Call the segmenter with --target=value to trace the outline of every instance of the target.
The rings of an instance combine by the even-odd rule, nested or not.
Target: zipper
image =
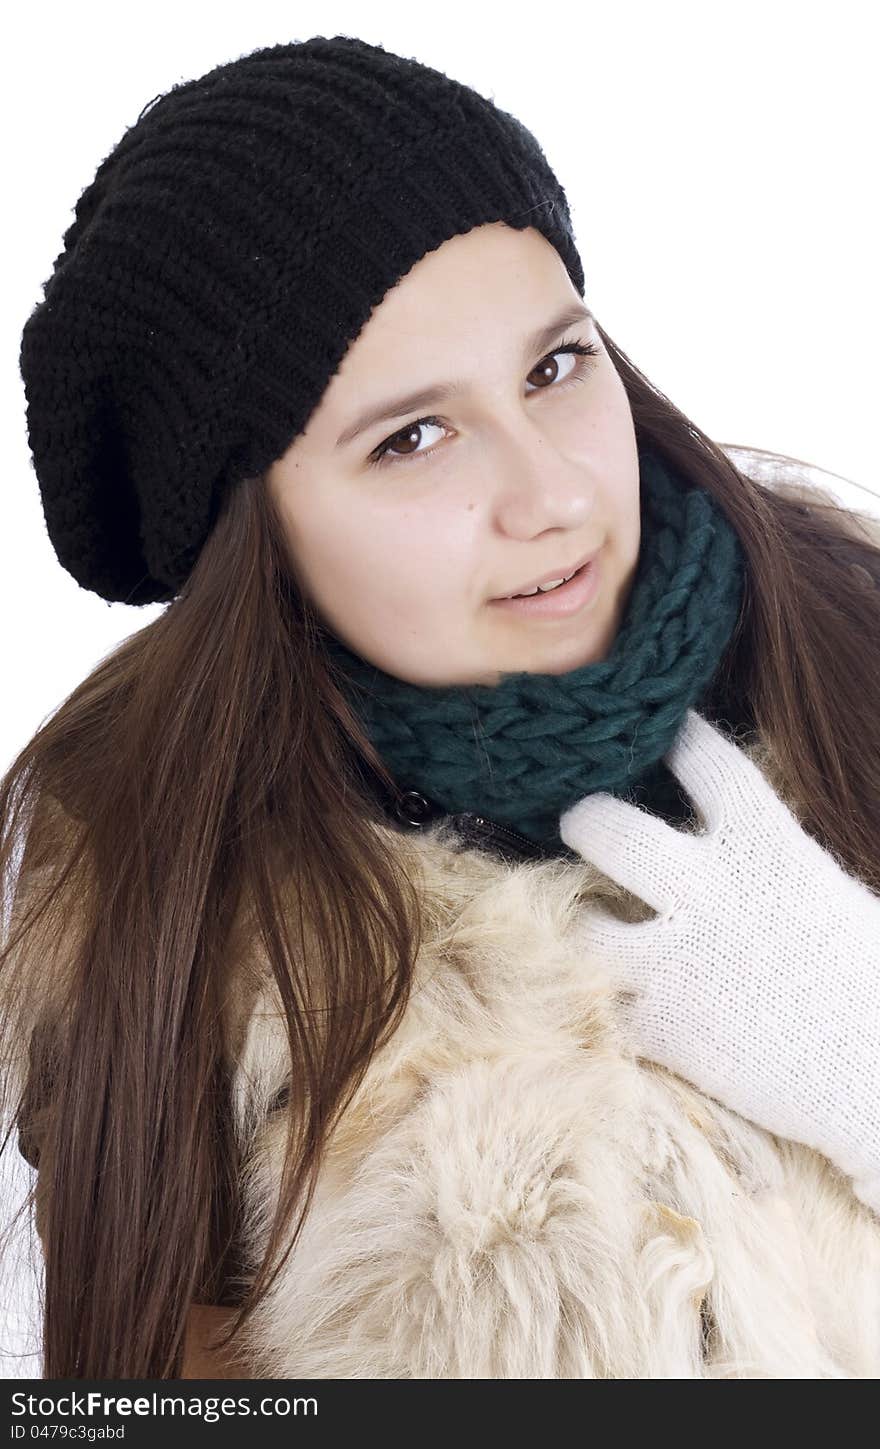
[[[411,829],[422,829],[442,819],[448,822],[465,844],[493,848],[506,857],[534,859],[548,857],[552,852],[505,825],[473,812],[447,814],[439,804],[417,791],[407,791],[400,794],[394,802],[389,802],[394,819]]]
[[[465,842],[480,844],[487,843],[526,858],[540,858],[546,855],[544,847],[513,830],[507,826],[471,812],[465,812],[448,817],[450,822]]]

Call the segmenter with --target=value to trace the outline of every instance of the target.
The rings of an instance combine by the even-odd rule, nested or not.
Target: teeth
[[[548,583],[542,586],[538,586],[527,593],[518,594],[510,597],[514,598],[525,597],[531,597],[540,592],[541,593],[547,592],[560,586],[574,576],[574,574],[568,576]]]

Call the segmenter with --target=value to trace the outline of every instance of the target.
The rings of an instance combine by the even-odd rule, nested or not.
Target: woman
[[[264,49],[176,88],[143,112],[86,189],[22,346],[30,438],[50,536],[63,566],[102,598],[169,607],[101,664],[25,747],[3,781],[1,867],[18,893],[4,965],[4,1060],[23,1150],[39,1163],[37,1219],[46,1252],[45,1376],[171,1376],[204,1371],[202,1329],[219,1305],[241,1304],[216,1372],[295,1377],[874,1376],[880,1361],[877,1085],[880,791],[879,540],[827,499],[759,485],[646,381],[589,312],[565,196],[533,137],[512,116],[438,72],[347,36]],[[576,573],[558,592],[511,600]]]

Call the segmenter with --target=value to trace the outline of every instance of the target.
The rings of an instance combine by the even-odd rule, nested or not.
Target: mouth
[[[489,601],[493,609],[536,621],[565,620],[594,604],[600,592],[601,578],[602,552],[601,548],[579,566],[566,581],[543,593],[538,587],[533,594],[503,597]]]
[[[509,600],[535,596],[541,593],[545,594],[563,588],[597,556],[599,550],[595,550],[570,566],[555,573],[548,573],[538,579],[521,585],[506,595],[495,598],[490,602],[505,602]]]

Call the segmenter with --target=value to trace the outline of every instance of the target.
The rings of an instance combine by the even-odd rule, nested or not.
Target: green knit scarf
[[[473,811],[508,826],[546,848],[560,847],[559,815],[584,796],[601,790],[642,804],[669,819],[681,818],[682,796],[662,757],[673,743],[688,707],[700,708],[739,618],[744,586],[744,556],[736,534],[708,493],[681,478],[666,459],[639,449],[641,544],[636,574],[618,635],[607,657],[559,676],[522,672],[503,675],[498,685],[422,686],[403,681],[366,662],[330,634],[324,636],[340,685],[400,790],[418,790],[450,813]]]

